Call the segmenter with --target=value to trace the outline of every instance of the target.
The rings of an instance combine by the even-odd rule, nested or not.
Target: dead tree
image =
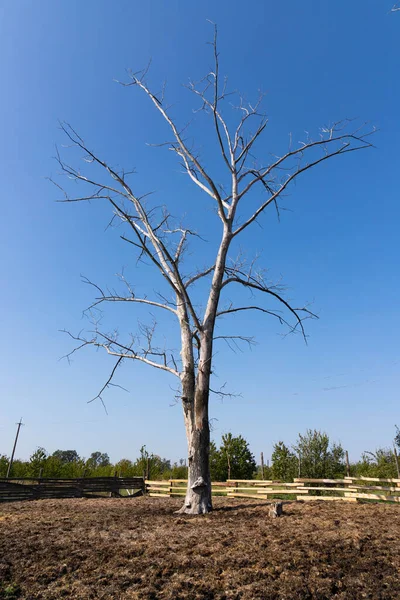
[[[291,143],[285,153],[279,156],[264,155],[256,160],[255,153],[268,121],[262,109],[262,94],[254,104],[247,103],[239,95],[236,106],[232,106],[233,95],[228,94],[226,79],[220,79],[216,28],[212,42],[214,67],[202,80],[189,83],[188,88],[197,103],[197,110],[206,113],[211,120],[214,136],[210,144],[216,143],[220,157],[219,181],[225,178],[224,188],[211,175],[207,165],[187,138],[186,128],[180,128],[164,101],[164,92],[155,94],[148,83],[148,70],[129,74],[129,80],[121,85],[133,88],[146,96],[161,119],[168,125],[172,139],[164,145],[174,153],[193,185],[214,203],[216,216],[220,224],[220,237],[213,262],[198,271],[188,264],[186,250],[191,239],[197,234],[194,229],[175,220],[165,206],[161,208],[151,203],[151,197],[138,195],[130,184],[129,173],[114,168],[91,149],[71,126],[65,123],[60,124],[70,146],[82,153],[86,170],[71,166],[58,152],[57,159],[61,170],[69,179],[83,184],[84,192],[79,196],[73,196],[57,182],[65,202],[106,201],[112,206],[115,218],[124,224],[125,230],[121,237],[137,251],[139,258],[152,265],[170,291],[153,297],[137,296],[133,287],[121,276],[127,293],[110,292],[87,280],[98,291],[92,309],[108,303],[120,302],[147,305],[151,310],[173,315],[180,333],[180,355],[156,343],[156,322],[141,327],[138,335],[129,335],[123,340],[117,332],[108,333],[95,319],[92,331],[86,334],[70,335],[76,342],[75,350],[88,346],[102,349],[115,359],[110,375],[96,398],[102,399],[102,392],[112,384],[118,367],[128,359],[141,362],[170,374],[178,379],[188,446],[189,469],[187,494],[181,511],[190,514],[206,513],[212,510],[209,458],[210,433],[209,412],[210,381],[213,367],[213,348],[216,340],[223,339],[229,343],[251,342],[252,338],[216,335],[216,325],[219,320],[244,311],[256,311],[261,315],[272,316],[293,333],[298,332],[305,337],[303,320],[316,316],[305,306],[296,307],[285,297],[281,287],[268,281],[263,271],[241,257],[234,259],[231,255],[233,242],[254,225],[268,208],[279,210],[279,200],[299,176],[333,158],[371,147],[369,137],[373,131],[363,127],[353,129],[349,119],[322,128],[315,139],[308,137],[300,143]],[[227,301],[225,294],[233,286],[251,291],[255,300],[250,305]],[[199,308],[194,292],[199,282],[209,285],[203,308]],[[233,129],[224,115],[223,108],[227,104],[239,116]],[[245,199],[258,197],[258,206],[250,212]]]

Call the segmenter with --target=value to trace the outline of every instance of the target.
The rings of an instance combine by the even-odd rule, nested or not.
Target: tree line
[[[400,454],[400,431],[397,427],[393,448],[379,448],[374,451],[365,451],[357,462],[347,462],[345,450],[340,443],[332,442],[325,432],[309,429],[303,434],[299,434],[295,443],[290,444],[280,441],[274,444],[271,459],[264,464],[258,463],[247,442],[241,435],[235,436],[231,433],[223,434],[219,448],[214,441],[210,445],[210,468],[212,481],[225,481],[229,479],[266,479],[290,481],[297,477],[310,478],[342,478],[349,472],[351,476],[363,476],[387,478],[399,476],[396,460],[396,449]],[[185,458],[173,463],[147,450],[146,446],[141,446],[138,459],[132,461],[126,457],[113,464],[106,452],[94,451],[87,459],[80,457],[76,450],[57,450],[49,455],[44,448],[38,447],[27,461],[15,460],[10,473],[11,478],[33,477],[56,478],[97,477],[104,476],[143,476],[148,479],[186,479],[188,470]],[[9,462],[9,456],[0,455],[0,477],[5,477]]]

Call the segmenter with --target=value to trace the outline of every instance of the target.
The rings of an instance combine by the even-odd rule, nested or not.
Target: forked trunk
[[[184,368],[181,378],[182,384],[182,398],[189,453],[189,463],[188,486],[184,506],[177,512],[189,514],[203,514],[212,511],[211,484],[209,461],[210,439],[209,416],[208,410],[209,406],[210,381],[213,350],[213,338],[215,322],[226,260],[227,253],[231,239],[231,233],[226,225],[217,258],[211,289],[205,313],[203,324],[197,338],[199,342],[199,358],[196,370],[193,355],[193,336],[188,325],[188,318],[185,306],[178,301],[178,313],[181,319],[182,356]]]

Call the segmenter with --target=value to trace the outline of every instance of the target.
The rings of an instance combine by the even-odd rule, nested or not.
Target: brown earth
[[[287,600],[318,599],[356,600],[365,598],[380,599],[400,599],[400,507],[391,505],[339,503],[293,503],[285,505],[285,515],[277,519],[270,518],[267,504],[250,500],[215,499],[215,511],[207,516],[191,517],[173,514],[182,502],[178,499],[139,498],[135,499],[76,499],[10,503],[0,505],[0,598],[53,599],[64,598],[89,599],[216,599],[234,600],[273,599]]]

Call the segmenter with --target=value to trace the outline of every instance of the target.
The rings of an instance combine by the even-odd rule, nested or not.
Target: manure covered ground
[[[331,502],[291,503],[284,506],[285,515],[273,520],[264,501],[218,498],[214,500],[215,511],[209,515],[194,517],[173,514],[181,506],[181,500],[142,497],[134,499],[72,499],[9,503],[0,505],[0,598],[49,599],[167,599],[270,600],[335,599],[339,600],[380,599],[400,599],[400,506]]]

